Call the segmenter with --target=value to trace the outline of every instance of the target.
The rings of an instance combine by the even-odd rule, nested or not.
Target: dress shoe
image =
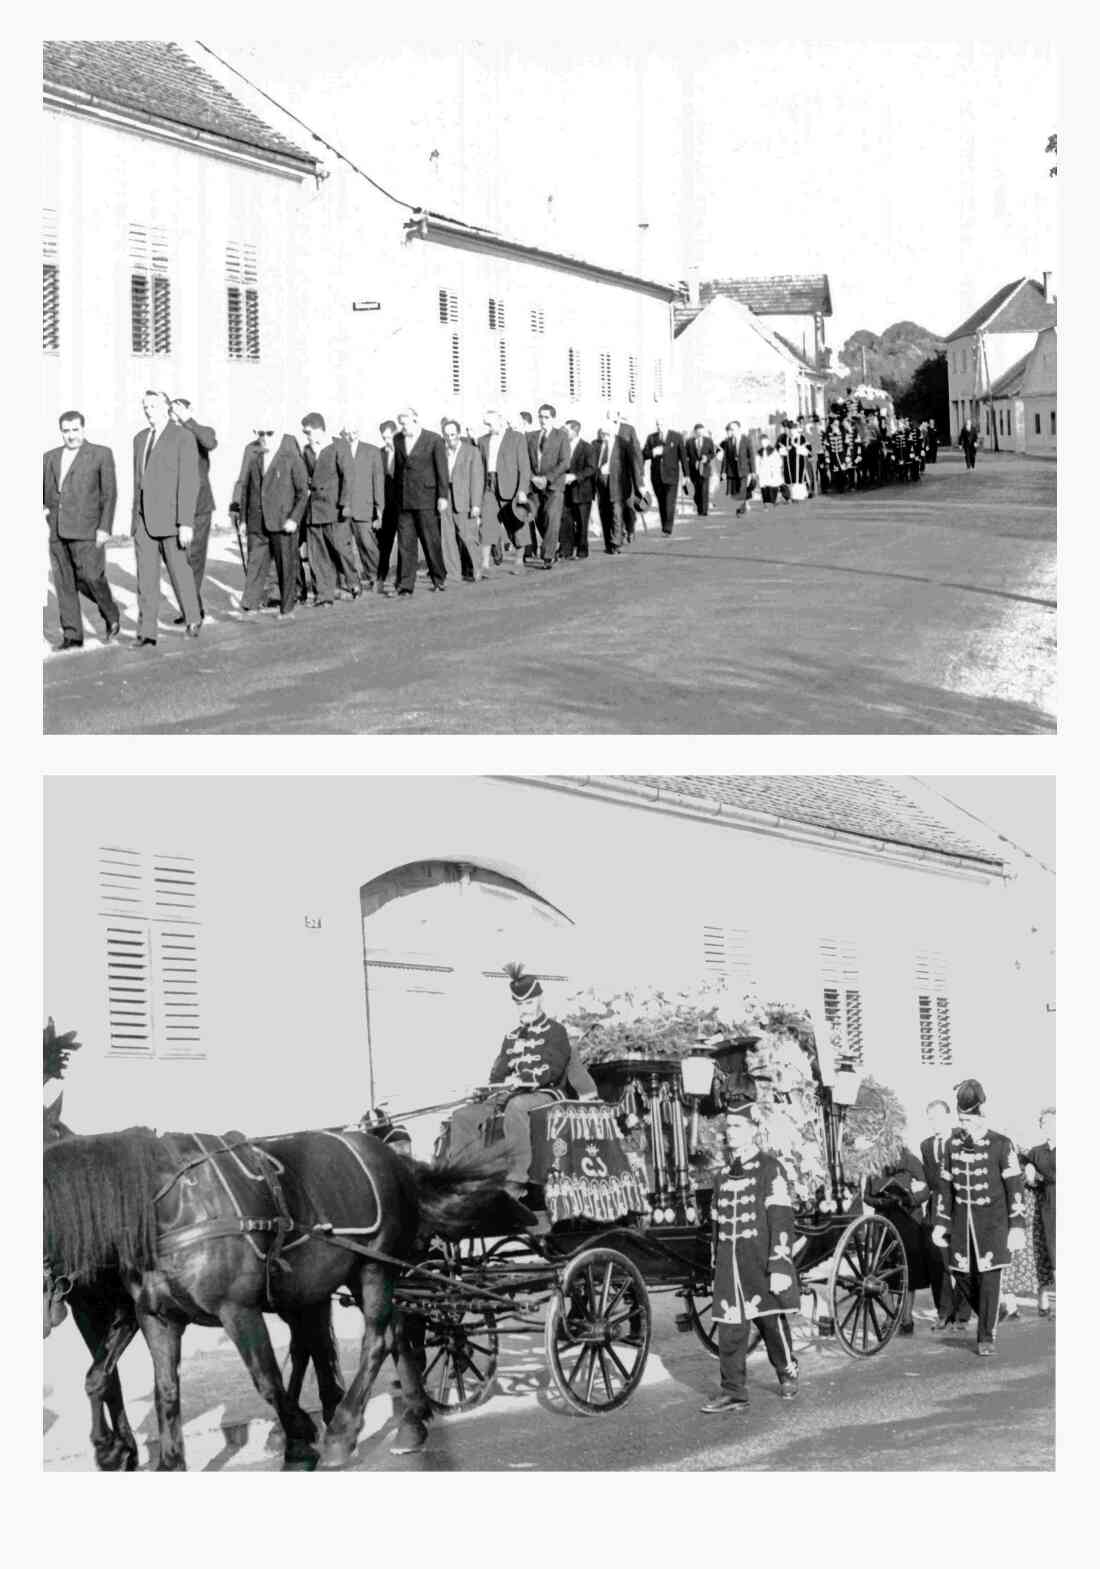
[[[108,643],[118,636],[120,631],[120,622],[117,620],[107,624],[104,636],[104,642]]]
[[[915,1332],[915,1326],[912,1320],[908,1322],[900,1324],[897,1333],[901,1336],[913,1336]]]
[[[55,647],[55,652],[62,652],[83,647],[83,640],[64,636],[60,644]]]
[[[779,1384],[779,1399],[784,1400],[791,1400],[797,1397],[799,1385],[797,1376],[780,1377]]]
[[[431,591],[435,592],[436,591],[441,592],[445,591],[446,585],[444,582],[439,582],[430,584]]]
[[[187,625],[185,616],[181,613],[175,617],[172,624],[178,627]],[[205,621],[205,610],[200,608],[200,621]]]
[[[187,623],[185,626],[185,635],[190,638],[196,638],[200,635],[201,629],[201,622],[196,623]]]
[[[292,610],[285,612],[280,612],[277,618],[277,624],[282,624],[296,620],[295,612]]]
[[[728,1393],[721,1393],[708,1401],[700,1407],[701,1413],[710,1414],[733,1412],[747,1412],[750,1404],[746,1398]]]
[[[376,590],[377,594],[383,597],[392,597],[394,591],[382,584],[378,584]]]
[[[136,637],[132,646],[137,649],[154,648],[157,646],[157,639],[149,637]]]
[[[334,601],[330,600],[315,600],[313,606],[315,610],[329,609],[334,608]]]
[[[400,589],[396,591],[396,597],[407,599],[411,599],[414,591],[410,589]]]

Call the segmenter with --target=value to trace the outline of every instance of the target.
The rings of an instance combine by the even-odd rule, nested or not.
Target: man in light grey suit
[[[132,532],[135,545],[139,608],[136,648],[156,647],[160,589],[160,566],[162,558],[184,617],[186,635],[197,638],[201,629],[201,614],[189,557],[199,486],[199,460],[195,438],[185,426],[171,422],[169,398],[163,391],[147,390],[141,402],[148,426],[134,437]]]
[[[350,451],[352,472],[351,517],[352,529],[360,557],[362,588],[369,593],[379,584],[379,536],[385,508],[385,477],[381,449],[369,442],[360,440],[359,425],[354,421],[348,421],[340,432]]]
[[[450,481],[450,510],[441,520],[444,561],[449,576],[475,582],[482,579],[480,531],[481,506],[485,488],[485,472],[480,451],[472,442],[462,439],[460,426],[456,420],[447,419],[441,422]]]

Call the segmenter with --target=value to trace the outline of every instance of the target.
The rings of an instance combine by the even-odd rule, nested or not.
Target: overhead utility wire
[[[391,193],[300,118],[252,81],[239,70],[199,39],[198,44],[213,58],[310,135],[318,143],[388,199],[412,213],[420,209]]]
[[[979,815],[969,810],[925,781],[926,787],[942,800],[980,825],[995,836],[999,841],[1008,845],[1033,862],[1050,875],[1055,876],[1055,871],[1040,858],[1019,844],[1009,836],[1001,832]]]

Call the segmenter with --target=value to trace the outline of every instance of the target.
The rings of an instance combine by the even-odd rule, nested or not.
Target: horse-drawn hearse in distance
[[[716,1040],[675,1060],[648,1052],[590,1065],[601,1099],[555,1102],[532,1114],[534,1161],[526,1204],[506,1192],[492,1146],[471,1156],[420,1162],[394,1150],[391,1120],[373,1111],[355,1125],[274,1137],[155,1135],[149,1129],[48,1140],[44,1156],[44,1333],[70,1309],[94,1359],[87,1379],[96,1465],[102,1469],[135,1469],[139,1453],[125,1414],[116,1367],[139,1330],[153,1355],[161,1470],[185,1467],[179,1407],[179,1345],[187,1322],[224,1327],[285,1432],[287,1469],[346,1466],[354,1454],[370,1390],[387,1355],[396,1360],[403,1398],[394,1451],[411,1452],[425,1443],[429,1416],[471,1410],[492,1392],[502,1334],[543,1334],[550,1380],[567,1408],[584,1416],[605,1415],[623,1407],[643,1379],[652,1337],[651,1292],[675,1291],[683,1302],[676,1324],[716,1350],[708,1315],[713,1271],[708,1148],[712,1167],[724,1100],[745,1076],[751,1038]],[[829,1335],[853,1357],[873,1356],[889,1342],[900,1321],[908,1283],[904,1247],[892,1222],[863,1203],[844,1172],[845,1133],[872,1130],[878,1112],[874,1092],[857,1101],[851,1072],[829,1088],[815,1078],[808,1093],[826,1180],[799,1197],[794,1254],[802,1289],[805,1333]],[[358,1369],[345,1391],[331,1334],[334,1295],[361,1308],[364,1328]],[[290,1376],[285,1388],[262,1316],[274,1311],[290,1325]],[[303,1379],[312,1361],[326,1428],[318,1454],[315,1424],[300,1404]]]

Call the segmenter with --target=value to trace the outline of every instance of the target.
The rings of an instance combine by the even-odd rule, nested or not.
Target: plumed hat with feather
[[[542,988],[538,978],[525,972],[522,963],[513,962],[503,965],[504,972],[509,978],[511,995],[514,1001],[521,1002],[542,996]]]

